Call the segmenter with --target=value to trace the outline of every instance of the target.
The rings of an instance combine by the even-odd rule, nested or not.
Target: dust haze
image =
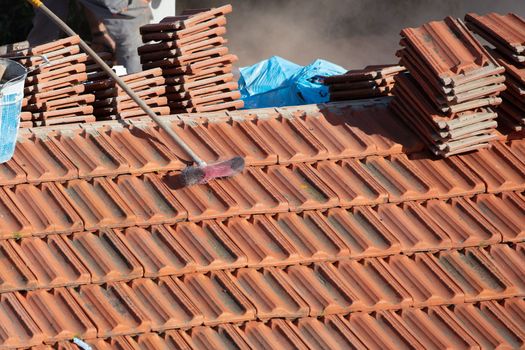
[[[233,4],[233,13],[228,15],[228,46],[233,53],[239,56],[238,66],[250,65],[273,55],[277,55],[303,65],[309,63],[317,58],[322,58],[338,64],[348,69],[361,68],[369,64],[395,63],[397,59],[394,55],[399,46],[399,31],[405,27],[414,27],[431,20],[439,20],[448,15],[463,18],[466,12],[475,12],[481,15],[492,11],[502,13],[513,12],[525,16],[525,0],[472,0],[468,1],[454,0],[310,0],[232,0],[228,1],[196,0],[177,0],[177,11],[187,8],[214,7],[229,3]]]

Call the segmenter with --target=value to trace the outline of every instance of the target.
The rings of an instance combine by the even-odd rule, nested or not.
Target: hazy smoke
[[[399,33],[402,28],[417,26],[427,21],[441,19],[448,15],[462,18],[467,11],[482,14],[493,11],[503,13],[514,12],[525,16],[525,5],[522,0],[365,0],[232,0],[228,1],[188,0],[177,0],[177,11],[187,8],[215,7],[224,4],[231,3],[235,9],[229,16],[228,30],[229,48],[240,57],[239,66],[246,66],[275,55],[288,59],[300,64],[306,64],[317,58],[322,58],[349,68],[361,68],[365,65],[398,62],[394,55],[399,46]]]

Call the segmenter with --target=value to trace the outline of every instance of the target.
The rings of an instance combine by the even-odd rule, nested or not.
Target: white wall
[[[170,16],[175,16],[176,0],[152,0],[150,4],[152,9],[153,14],[153,18],[152,23],[157,23],[165,17]]]

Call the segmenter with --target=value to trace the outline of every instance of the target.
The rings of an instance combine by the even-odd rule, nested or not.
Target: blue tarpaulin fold
[[[324,60],[319,59],[304,67],[277,56],[275,56],[251,66],[240,69],[239,87],[241,95],[247,109],[253,108],[276,107],[327,102],[329,99],[327,86],[323,85],[321,77],[342,74],[346,72],[344,68]]]

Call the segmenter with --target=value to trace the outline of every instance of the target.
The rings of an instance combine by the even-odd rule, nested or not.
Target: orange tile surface
[[[20,134],[20,143],[27,143],[26,153],[3,166],[0,188],[0,348],[81,349],[70,340],[77,336],[95,349],[288,348],[378,349],[407,347],[426,348],[524,347],[525,275],[525,165],[521,140],[495,142],[490,149],[437,160],[422,149],[423,144],[388,108],[389,99],[294,107],[165,117],[176,131],[208,161],[217,161],[238,153],[247,157],[247,168],[237,176],[187,188],[178,188],[177,177],[189,158],[147,119],[34,129]]]

